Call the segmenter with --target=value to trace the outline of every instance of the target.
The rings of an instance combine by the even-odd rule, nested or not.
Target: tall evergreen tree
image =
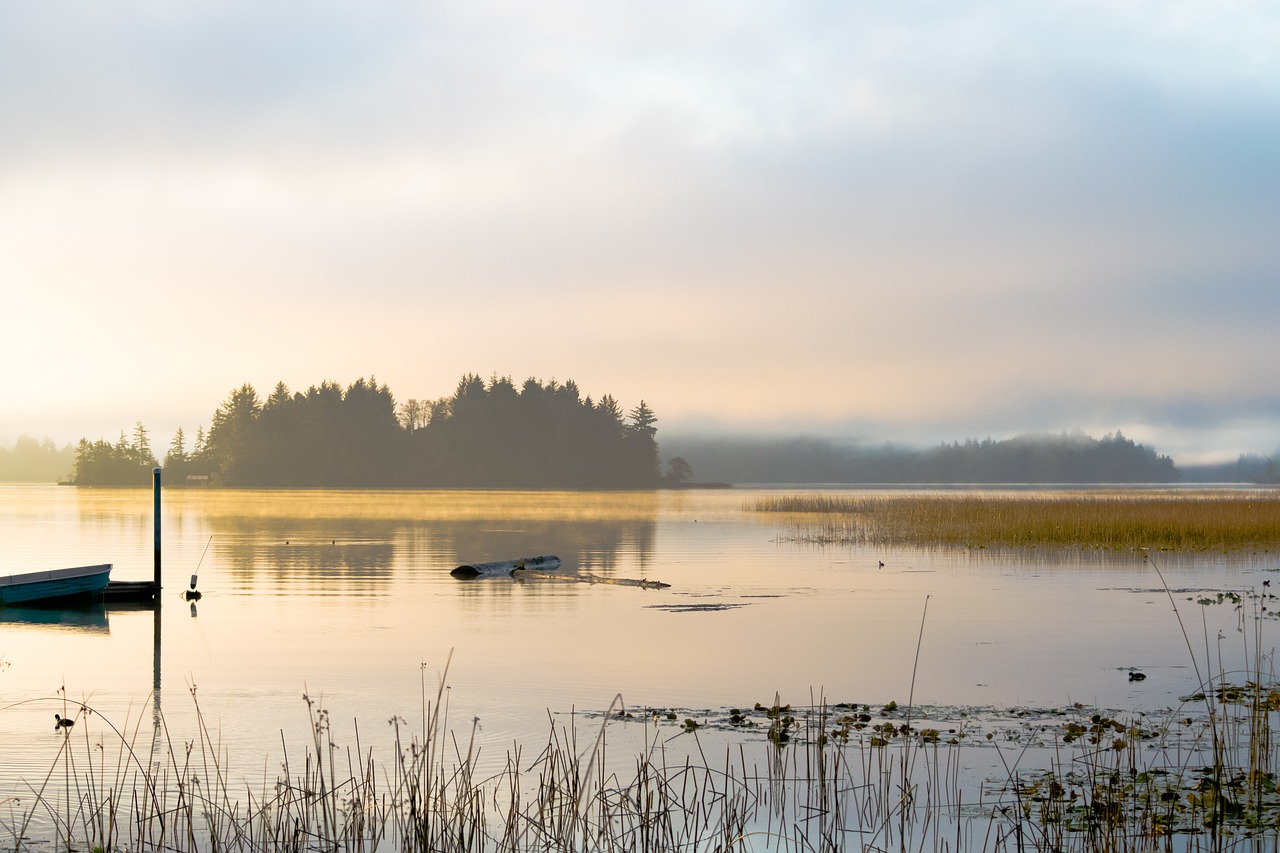
[[[625,426],[627,439],[630,449],[629,453],[631,464],[630,477],[639,485],[653,485],[659,481],[659,457],[656,439],[657,427],[657,416],[642,399],[639,404],[629,414],[630,422]]]
[[[101,439],[92,443],[83,438],[77,446],[72,481],[77,485],[140,486],[150,484],[152,469],[158,465],[146,441],[146,429],[138,422],[132,442],[122,430],[118,441],[114,444]]]
[[[530,377],[518,390],[510,377],[492,375],[487,383],[476,374],[466,374],[450,397],[399,408],[389,388],[372,377],[360,378],[345,388],[329,380],[294,394],[281,381],[263,402],[249,383],[234,389],[214,413],[209,429],[198,428],[193,452],[187,453],[184,431],[177,431],[165,463],[184,479],[187,473],[208,474],[216,485],[284,487],[457,486],[549,488],[646,487],[657,484],[656,416],[643,400],[626,422],[615,399],[605,394],[597,405],[573,381],[544,383]],[[82,441],[76,452],[76,482],[87,485],[132,481],[129,469],[154,464],[145,427],[137,423],[132,442],[122,433],[117,444]]]
[[[206,436],[204,459],[225,485],[242,485],[246,479],[250,479],[257,449],[253,429],[261,410],[258,395],[252,386],[247,383],[233,391],[214,414],[210,428]]]

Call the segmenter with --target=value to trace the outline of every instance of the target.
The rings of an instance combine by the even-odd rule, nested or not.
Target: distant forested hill
[[[1277,457],[1266,457],[1256,454],[1241,454],[1235,462],[1211,465],[1181,466],[1180,471],[1184,482],[1203,483],[1232,483],[1241,482],[1265,484],[1273,484],[1280,483],[1280,467]]]
[[[21,435],[10,449],[0,448],[0,482],[55,482],[69,476],[73,469],[75,454],[70,444],[59,448],[49,437],[40,440],[28,435]]]
[[[701,479],[739,483],[884,483],[907,484],[944,483],[1177,483],[1180,474],[1171,459],[1118,433],[1099,439],[1075,433],[1058,435],[1030,435],[1001,440],[970,440],[923,449],[902,449],[889,445],[871,448],[836,444],[822,439],[761,439],[677,438],[664,442],[663,453],[685,458]]]
[[[235,389],[213,414],[209,430],[198,429],[193,441],[179,429],[163,458],[166,483],[235,487],[304,487],[644,488],[697,481],[733,483],[1052,484],[1280,481],[1280,457],[1243,456],[1232,465],[1188,468],[1185,477],[1168,457],[1117,432],[1098,439],[1077,432],[955,442],[922,449],[844,444],[809,438],[762,439],[677,437],[664,440],[661,450],[669,471],[661,475],[655,414],[643,400],[626,413],[612,396],[585,397],[575,383],[528,379],[518,387],[507,377],[466,375],[449,397],[398,404],[387,386],[361,378],[345,388],[330,380],[295,393],[280,382],[264,400],[250,384]],[[73,467],[76,485],[147,485],[157,460],[143,424],[114,442],[81,440],[71,461],[65,454],[48,480],[57,479]],[[24,439],[24,458],[59,458],[51,443]],[[7,458],[0,449],[0,479]]]
[[[191,448],[182,429],[175,435],[163,462],[169,484],[190,482],[229,487],[408,487],[647,488],[659,484],[656,416],[643,400],[626,414],[612,396],[584,397],[574,381],[545,383],[529,378],[518,389],[509,378],[466,375],[451,396],[432,401],[410,400],[398,407],[388,386],[361,378],[345,388],[328,380],[296,394],[280,382],[264,400],[248,383],[233,391],[214,413],[208,432],[198,430]],[[138,423],[131,440],[122,434],[118,443],[81,441],[76,452],[74,482],[78,485],[143,485],[156,463],[145,428]]]

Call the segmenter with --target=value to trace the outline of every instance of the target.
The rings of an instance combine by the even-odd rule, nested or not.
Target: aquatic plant
[[[546,742],[536,753],[517,743],[500,760],[485,759],[476,724],[457,732],[450,726],[444,672],[430,695],[423,667],[421,721],[390,717],[390,754],[381,754],[354,729],[354,743],[343,743],[321,701],[303,693],[309,729],[304,750],[284,748],[279,771],[252,785],[231,772],[232,760],[200,714],[195,688],[196,731],[187,739],[176,739],[158,714],[148,732],[143,716],[119,727],[89,706],[53,698],[77,725],[59,728],[60,749],[48,773],[0,818],[0,845],[3,849],[229,851],[619,851],[764,850],[1029,851],[1222,850],[1245,838],[1280,846],[1279,752],[1272,731],[1280,710],[1280,691],[1264,632],[1267,592],[1205,598],[1197,607],[1234,606],[1240,611],[1243,666],[1229,669],[1207,633],[1201,650],[1177,614],[1201,687],[1164,714],[1141,715],[1075,705],[1064,709],[1012,709],[985,719],[893,701],[828,703],[820,694],[799,705],[779,697],[716,711],[670,708],[627,709],[620,700],[594,715],[553,718]],[[974,778],[970,757],[995,755],[1003,772]]]
[[[1096,548],[1112,550],[1189,552],[1280,549],[1280,491],[1242,493],[1217,490],[1162,492],[1126,490],[1100,490],[1083,493],[1045,492],[1019,493],[885,493],[873,495],[797,494],[757,498],[747,505],[748,511],[780,515],[789,526],[788,538],[800,542],[890,547],[927,546],[1037,548]]]

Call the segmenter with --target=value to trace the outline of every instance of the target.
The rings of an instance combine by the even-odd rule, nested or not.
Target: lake
[[[1083,705],[1137,711],[1172,708],[1198,687],[1182,631],[1159,575],[1140,555],[1091,553],[1069,556],[916,549],[888,551],[791,543],[779,518],[744,511],[758,490],[622,492],[165,491],[163,496],[164,594],[158,618],[150,609],[97,607],[65,614],[0,608],[0,798],[23,795],[50,771],[62,742],[52,718],[87,705],[96,720],[149,735],[157,703],[170,739],[179,744],[197,737],[197,713],[233,766],[250,776],[277,771],[283,744],[305,746],[312,729],[304,694],[328,711],[333,728],[375,745],[388,739],[392,717],[419,721],[446,668],[449,721],[500,757],[512,743],[542,744],[551,718],[599,714],[620,696],[628,709],[675,708],[680,716],[774,701],[888,702],[984,709]],[[116,580],[148,580],[152,571],[152,497],[149,490],[91,490],[39,485],[0,485],[0,573],[112,562]],[[1277,554],[1157,558],[1198,652],[1222,657],[1228,669],[1244,663],[1240,616],[1232,606],[1196,606],[1197,591],[1255,590],[1280,567]],[[453,579],[449,571],[460,563],[557,554],[566,573],[671,584],[665,589],[544,579]],[[179,596],[197,571],[202,600],[190,604]],[[1131,668],[1148,678],[1130,682]]]

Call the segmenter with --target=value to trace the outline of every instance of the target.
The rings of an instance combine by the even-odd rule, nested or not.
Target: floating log
[[[638,587],[648,589],[662,589],[669,588],[671,584],[647,579],[617,578],[608,578],[590,574],[553,574],[527,569],[517,569],[510,573],[512,577],[518,579],[531,578],[594,584],[606,584]]]
[[[560,557],[552,555],[543,555],[534,557],[492,562],[466,564],[460,565],[450,572],[453,577],[463,579],[482,577],[509,576],[518,569],[535,569],[541,571],[553,570],[559,568],[561,564]]]
[[[554,573],[550,570],[560,569],[561,561],[557,556],[547,555],[520,559],[460,565],[451,571],[451,575],[460,579],[509,576],[516,579],[534,579],[596,584],[608,584],[639,587],[649,589],[669,588],[669,584],[647,579],[609,578],[583,573]]]

